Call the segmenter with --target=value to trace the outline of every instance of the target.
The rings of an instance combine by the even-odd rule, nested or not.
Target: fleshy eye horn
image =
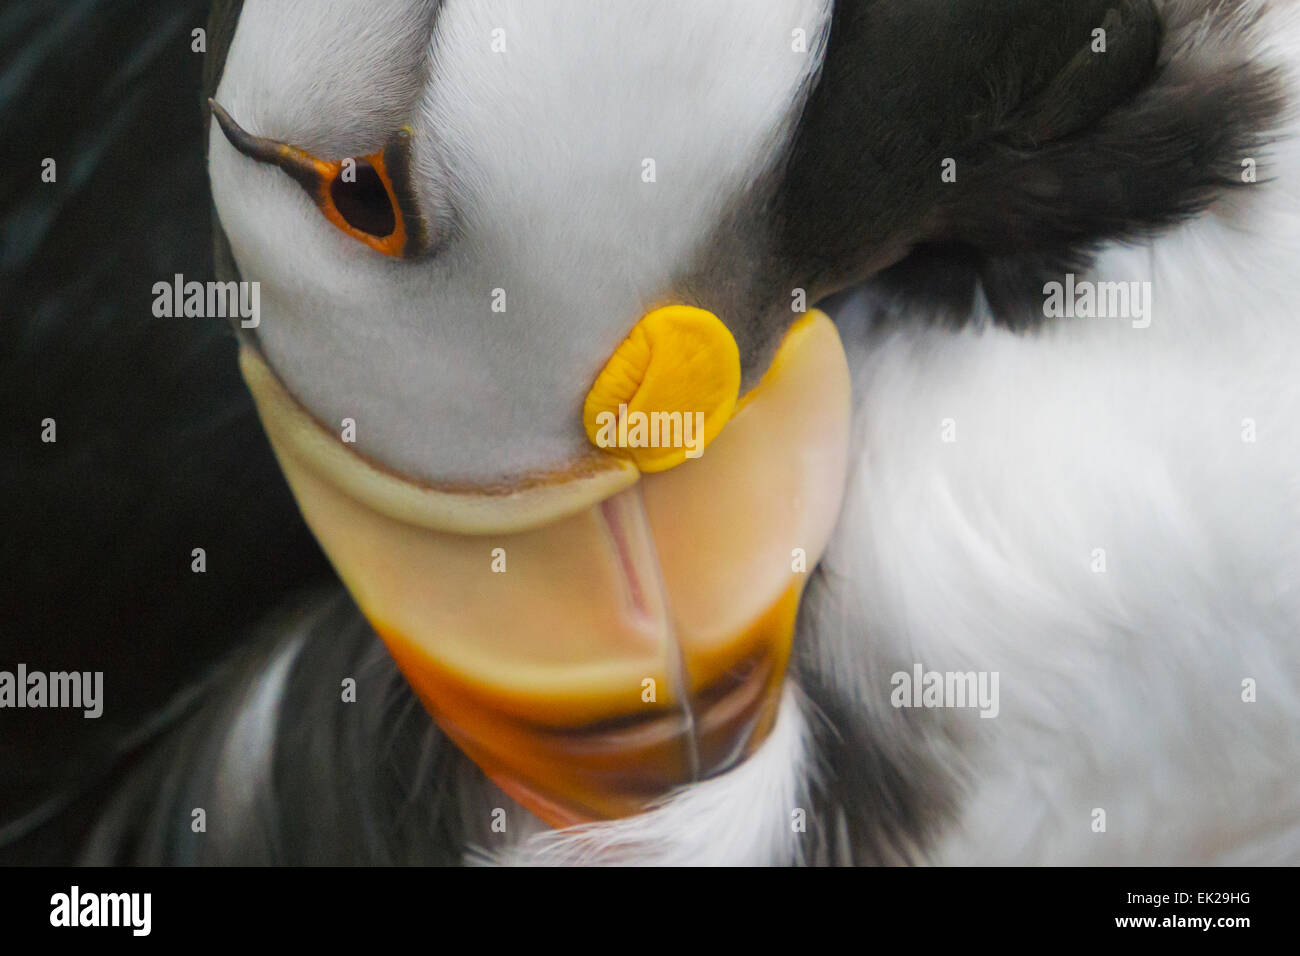
[[[331,161],[323,160],[288,144],[250,134],[241,128],[220,105],[209,99],[210,107],[228,141],[242,154],[284,170],[304,188],[327,219],[340,230],[376,250],[392,257],[411,258],[427,250],[426,235],[409,189],[410,129],[402,128],[379,153]]]

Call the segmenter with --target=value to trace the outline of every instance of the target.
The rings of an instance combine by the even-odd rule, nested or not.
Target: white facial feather
[[[431,221],[431,231],[452,230],[441,255],[398,263],[335,231],[288,176],[239,155],[214,131],[210,162],[216,206],[244,278],[262,281],[261,344],[291,391],[323,421],[357,420],[357,447],[388,465],[424,479],[473,481],[563,465],[589,449],[579,416],[583,398],[604,363],[645,311],[674,297],[673,283],[689,269],[725,210],[777,160],[819,63],[830,15],[827,0],[620,3],[447,0],[431,19],[428,4],[315,3],[304,5],[248,0],[215,98],[248,130],[340,157],[374,150],[404,122],[413,127],[415,181],[426,211],[454,210],[454,222]],[[806,52],[792,50],[796,28],[806,33]],[[408,48],[413,34],[425,38],[420,51]]]

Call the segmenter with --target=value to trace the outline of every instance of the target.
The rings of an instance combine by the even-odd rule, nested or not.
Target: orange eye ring
[[[347,235],[384,254],[398,258],[412,258],[427,249],[426,236],[409,191],[408,177],[410,146],[410,129],[404,126],[380,152],[337,160],[323,160],[286,143],[252,135],[241,128],[219,104],[210,99],[209,105],[229,143],[243,155],[282,169],[301,185],[331,224]],[[388,205],[386,210],[375,205],[381,195]]]
[[[354,177],[364,176],[366,170],[373,170],[383,188],[391,209],[392,230],[381,235],[358,227],[341,211],[336,193],[339,184],[347,182],[345,176],[349,169],[347,160],[323,163],[328,169],[330,174],[320,179],[315,199],[325,218],[343,232],[384,254],[400,258],[405,257],[407,248],[407,229],[393,182],[388,172],[383,151],[354,159],[351,168]]]

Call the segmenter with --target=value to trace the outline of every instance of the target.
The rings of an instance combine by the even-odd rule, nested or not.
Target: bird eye
[[[363,158],[354,162],[344,161],[342,168],[330,184],[330,197],[335,207],[346,223],[355,229],[377,238],[385,238],[392,234],[397,225],[393,202],[378,172],[369,160]]]
[[[304,188],[329,222],[344,233],[386,255],[402,258],[414,257],[427,249],[426,236],[406,179],[409,166],[409,130],[402,129],[381,152],[338,160],[323,160],[288,144],[250,134],[240,127],[220,105],[210,100],[210,107],[229,143],[246,156],[282,169]]]

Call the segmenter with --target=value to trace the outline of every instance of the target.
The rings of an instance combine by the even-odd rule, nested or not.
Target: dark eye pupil
[[[335,177],[330,186],[331,199],[339,213],[348,224],[358,230],[379,238],[389,236],[396,229],[396,218],[389,196],[378,173],[370,163],[363,159],[356,159],[355,164],[355,181],[345,181],[342,171]]]

